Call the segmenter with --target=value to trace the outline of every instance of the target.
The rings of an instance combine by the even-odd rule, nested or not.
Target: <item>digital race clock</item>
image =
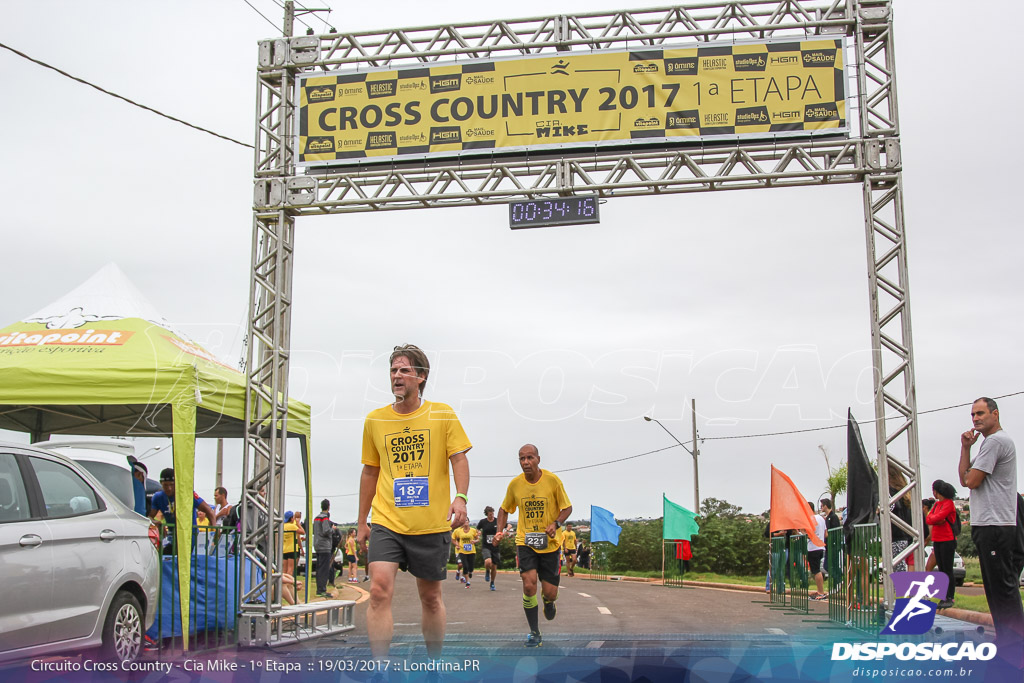
[[[552,226],[599,223],[598,196],[588,195],[524,201],[515,201],[509,203],[509,224],[511,229],[517,229]]]

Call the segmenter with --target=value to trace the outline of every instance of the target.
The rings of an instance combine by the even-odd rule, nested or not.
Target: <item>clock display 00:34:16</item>
[[[598,196],[587,196],[514,202],[510,202],[509,219],[511,228],[535,227],[589,223],[599,223]]]

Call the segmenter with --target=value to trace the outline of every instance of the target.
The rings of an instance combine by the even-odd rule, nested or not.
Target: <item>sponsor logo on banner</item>
[[[767,65],[767,55],[762,53],[756,54],[745,54],[733,55],[734,67],[735,71],[740,72],[747,72],[754,71],[763,72]]]
[[[646,64],[639,64],[633,67],[633,73],[645,73],[658,72],[659,68],[657,64],[653,63]]]
[[[366,150],[393,148],[397,146],[397,137],[396,133],[392,131],[386,132],[376,132],[368,134],[366,144]]]
[[[714,56],[712,57],[705,57],[700,59],[700,70],[703,72],[720,71],[729,69],[730,62],[729,58],[724,56]]]
[[[947,593],[949,577],[942,572],[896,572],[891,575],[896,599],[890,620],[879,635],[921,635],[931,631],[936,613],[936,599],[944,599]],[[831,657],[832,661],[845,660],[866,661],[883,659],[890,656],[902,661],[985,661],[993,659],[998,652],[994,643],[975,643],[969,640],[962,642],[881,642],[833,643]]]
[[[783,111],[781,112],[772,112],[772,118],[777,121],[799,121],[801,117],[801,111]]]
[[[669,112],[666,118],[666,129],[691,129],[700,127],[699,118],[699,111],[695,109],[691,110]]]
[[[641,117],[634,120],[634,128],[660,128],[660,120],[656,117],[649,117],[645,118]]]
[[[322,85],[324,86],[305,87],[307,101],[310,103],[316,103],[329,101],[333,101],[335,97],[335,85]]]
[[[736,126],[747,125],[765,125],[770,123],[770,117],[768,113],[767,107],[762,106],[758,107],[742,108],[736,110]]]
[[[421,132],[416,134],[406,135],[399,137],[400,142],[404,144],[412,143],[427,144],[427,136]]]
[[[698,58],[694,56],[685,58],[668,58],[664,60],[666,75],[674,75],[678,76],[687,75],[696,75],[698,72]]]
[[[801,59],[805,67],[835,67],[837,49],[818,49],[816,50],[805,50],[801,51]]]
[[[495,80],[493,76],[472,75],[466,78],[466,85],[479,85],[492,84]]]
[[[495,134],[495,130],[479,127],[475,128],[471,128],[466,131],[466,138],[479,137],[493,137]]]
[[[430,86],[430,93],[435,94],[460,90],[461,86],[461,74],[446,74],[444,75],[431,75],[429,80]]]
[[[770,57],[769,62],[772,65],[799,64],[800,61],[800,57],[793,55],[774,55]]]
[[[391,97],[397,94],[397,79],[377,81],[370,81],[366,83],[367,90],[367,94],[369,98]]]
[[[305,154],[313,154],[331,152],[335,151],[335,142],[332,137],[324,136],[317,136],[308,138]]]
[[[9,331],[0,336],[0,347],[59,346],[120,346],[133,336],[134,332],[123,330],[91,329],[46,329],[26,331]]]
[[[462,142],[461,129],[459,126],[445,126],[441,127],[431,127],[430,136],[430,145],[445,144],[453,144]]]
[[[403,80],[399,87],[400,91],[417,90],[425,90],[427,87],[426,81],[421,79],[419,80]]]
[[[839,121],[839,113],[836,103],[830,102],[805,106],[804,115],[804,121],[809,123],[812,122]]]

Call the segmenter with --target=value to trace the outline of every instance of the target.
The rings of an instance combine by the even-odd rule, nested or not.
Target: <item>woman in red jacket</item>
[[[938,570],[946,574],[949,580],[946,598],[938,603],[938,608],[943,609],[953,606],[953,599],[955,592],[955,583],[953,575],[953,566],[956,541],[952,531],[952,523],[956,514],[953,501],[956,497],[956,492],[952,485],[942,480],[936,480],[933,484],[933,493],[936,501],[925,519],[926,523],[932,526],[932,535],[933,553],[936,557]]]

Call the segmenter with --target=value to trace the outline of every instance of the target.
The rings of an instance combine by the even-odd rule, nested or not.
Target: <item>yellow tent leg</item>
[[[192,525],[194,501],[195,430],[196,424],[196,403],[186,399],[172,405],[173,433],[172,437],[175,478],[176,542],[178,565],[179,605],[181,612],[181,620],[184,650],[188,651],[190,627],[190,596],[191,554],[193,530]]]

